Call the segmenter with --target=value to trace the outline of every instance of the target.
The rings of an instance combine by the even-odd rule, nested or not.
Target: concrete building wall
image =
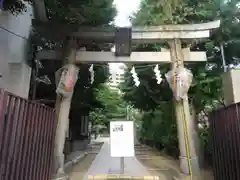
[[[12,93],[19,96],[24,98],[28,98],[30,81],[31,75],[31,69],[27,64],[23,63],[9,63],[8,66],[9,73],[7,86],[7,90]]]
[[[227,106],[232,104],[239,103],[240,101],[240,87],[239,83],[240,69],[233,69],[229,71],[222,74],[223,89],[224,97],[224,102]]]
[[[28,98],[29,89],[31,72],[31,68],[26,64],[28,53],[28,44],[27,40],[31,29],[31,22],[33,11],[31,6],[27,4],[27,11],[21,14],[17,15],[13,15],[9,12],[3,11],[0,15],[0,88],[6,89],[8,91],[16,95],[20,96],[24,98]],[[20,35],[21,37],[17,36]]]

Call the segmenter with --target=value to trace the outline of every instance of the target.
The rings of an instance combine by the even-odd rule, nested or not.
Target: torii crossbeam
[[[171,63],[171,59],[170,52],[132,52],[130,56],[128,57],[121,57],[115,56],[116,55],[112,52],[107,52],[85,51],[78,51],[76,55],[76,64],[81,63],[97,63],[101,62],[114,63],[120,62],[125,63]],[[185,48],[184,50],[183,48],[184,60],[187,62],[198,62],[205,61],[207,60],[206,53],[202,51],[192,52],[191,53],[189,48]],[[48,51],[43,50],[43,51],[38,52],[36,56],[37,59],[47,59],[60,60],[62,56],[59,52],[50,50]]]
[[[132,43],[137,44],[149,43],[147,44],[157,43],[163,40],[176,38],[183,39],[192,39],[205,38],[209,37],[210,30],[220,26],[220,21],[216,20],[208,23],[195,24],[189,25],[190,24],[176,25],[168,25],[141,27],[132,27],[132,31],[131,35]],[[56,39],[62,38],[66,36],[71,36],[80,40],[84,40],[88,42],[99,42],[114,43],[116,39],[115,37],[117,28],[113,27],[79,27],[71,25],[65,25],[49,21],[45,22],[33,19],[32,24],[35,28],[47,32],[51,38],[58,38]]]
[[[221,21],[217,20],[212,22],[207,23],[188,25],[190,24],[180,25],[164,25],[160,26],[140,27],[133,27],[131,37],[132,43],[154,43],[165,40],[176,39],[192,39],[205,38],[209,37],[211,29],[219,27]],[[171,62],[170,52],[132,52],[129,57],[117,57],[111,52],[88,52],[78,51],[76,57],[76,63],[87,62],[91,63],[98,62],[121,62],[128,63],[126,62],[141,63],[158,63],[167,63]],[[91,40],[105,42],[114,42],[116,34],[115,33],[116,29],[108,27],[109,28],[104,27],[100,28],[79,28],[79,31],[71,33],[71,37],[72,36],[83,41],[85,40]],[[199,61],[206,61],[206,52],[192,52],[187,48],[183,49],[184,59],[186,61],[194,62]],[[54,51],[52,50],[48,51],[44,50],[37,53],[37,59],[61,59],[62,55],[59,51]],[[50,27],[54,26],[55,29],[62,29],[52,23],[47,22],[41,23],[33,21],[36,26],[40,26],[42,28]]]

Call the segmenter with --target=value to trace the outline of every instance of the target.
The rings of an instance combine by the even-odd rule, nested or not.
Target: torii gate
[[[116,42],[117,50],[118,53],[125,48],[121,46],[127,44],[127,49],[130,49],[132,43],[155,43],[161,41],[167,41],[169,45],[169,50],[163,48],[162,52],[133,52],[129,51],[122,54],[115,54],[111,52],[76,51],[76,49],[72,49],[70,52],[70,56],[68,59],[68,64],[76,64],[84,62],[92,63],[99,62],[147,63],[171,63],[174,71],[178,68],[184,67],[184,61],[189,62],[198,62],[207,60],[205,52],[191,52],[189,48],[182,49],[181,44],[181,39],[188,40],[204,38],[208,38],[210,34],[210,30],[220,26],[220,21],[214,21],[212,22],[199,24],[185,25],[169,25],[146,27],[134,27],[125,34],[125,41],[126,39],[132,40],[127,43],[117,42],[116,38],[115,29],[111,28],[95,28],[81,29],[77,32],[73,33],[72,36],[84,40],[94,40],[104,42]],[[193,173],[198,173],[199,170],[198,159],[194,143],[194,123],[190,116],[188,100],[184,99],[176,102],[176,115],[178,127],[178,131],[180,154],[180,166],[182,173],[192,176]],[[70,109],[71,99],[66,99],[62,98],[60,108],[59,125],[57,131],[57,148],[58,146],[57,156],[60,160],[60,169],[59,173],[63,173],[63,150],[65,138],[64,130],[67,128],[69,111]],[[59,52],[53,51],[44,51],[36,53],[37,59],[58,59],[63,56]],[[181,112],[183,112],[183,117]]]

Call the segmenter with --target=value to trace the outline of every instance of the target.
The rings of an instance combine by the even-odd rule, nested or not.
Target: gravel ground
[[[91,164],[94,159],[96,155],[92,154],[90,154],[86,156],[83,161],[79,163],[73,167],[71,172],[69,176],[70,176],[70,180],[82,180],[84,176],[88,170],[88,169],[91,165]]]
[[[152,176],[159,176],[161,180],[172,180],[174,176],[178,176],[180,172],[179,168],[178,161],[173,159],[174,158],[169,157],[158,151],[152,149],[152,148],[145,146],[136,146],[135,148],[136,152],[136,156],[139,161],[144,165]],[[85,177],[84,176],[88,171],[88,170],[102,146],[102,144],[99,144],[89,148],[88,151],[89,153],[84,159],[69,170],[69,174],[70,180],[81,180]],[[202,174],[202,179],[212,180],[214,179],[211,172],[203,169]]]
[[[178,165],[177,164],[174,160],[164,156],[160,155],[159,152],[156,152],[148,147],[143,146],[136,146],[135,151],[136,149],[136,156],[139,161],[144,165],[151,174],[153,176],[157,176],[161,177],[162,180],[172,180],[172,177],[178,175],[179,171]]]
[[[178,161],[172,158],[167,156],[160,152],[152,149],[152,148],[145,146],[136,146],[136,154],[137,158],[148,170],[151,174],[152,175],[156,176],[160,176],[163,180],[172,180],[173,178],[173,176],[177,176],[180,174],[179,163]],[[202,170],[201,175],[202,175],[202,179],[212,180],[214,179],[212,175],[211,171],[207,170]]]

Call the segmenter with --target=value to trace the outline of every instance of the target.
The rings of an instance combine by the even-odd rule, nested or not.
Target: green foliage
[[[155,111],[145,113],[142,119],[143,123],[142,124],[141,132],[142,140],[154,146],[160,150],[164,150],[170,154],[175,157],[177,157],[179,153],[178,146],[178,142],[176,124],[176,120],[174,114],[174,108],[172,102],[167,102],[169,103],[162,103],[157,107]],[[164,113],[167,109],[168,113]]]
[[[60,22],[64,22],[85,25],[92,25],[96,26],[101,25],[106,25],[113,20],[116,14],[116,9],[113,5],[113,0],[80,0],[82,1],[76,0],[69,1],[63,0],[45,0],[45,4],[48,16],[48,18]],[[32,0],[4,0],[4,9],[9,11],[16,15],[25,11],[26,11],[26,3],[32,4]]]
[[[46,2],[46,6],[49,18],[53,20],[75,24],[88,25],[98,26],[99,25],[106,25],[113,20],[113,18],[116,14],[116,10],[113,6],[113,0],[80,0],[82,1],[76,0],[71,1],[61,0],[47,0]]]
[[[12,14],[17,15],[27,10],[26,5],[26,3],[31,3],[31,0],[22,0],[24,1],[20,0],[4,0],[3,6],[3,10],[10,11]]]
[[[212,162],[213,149],[212,148],[212,138],[210,132],[209,127],[206,126],[204,127],[199,130],[199,134],[201,138],[200,139],[200,144],[204,151],[204,153],[203,151],[205,157],[206,163],[211,164]]]
[[[108,124],[111,119],[118,118],[122,118],[126,117],[126,105],[127,105],[123,99],[122,98],[121,94],[120,94],[116,91],[112,90],[105,84],[101,84],[95,91],[94,93],[97,100],[97,101],[101,103],[102,107],[97,109],[94,109],[90,114],[90,118],[95,125],[103,125],[108,126]]]
[[[107,118],[103,111],[103,109],[99,109],[97,108],[95,109],[93,110],[95,111],[91,111],[89,115],[92,123],[94,125],[101,125],[105,126],[105,125],[107,122]]]
[[[87,109],[91,110],[95,108],[100,108],[103,106],[101,101],[98,101],[94,92],[98,87],[101,83],[103,83],[107,80],[108,76],[108,67],[105,65],[98,65],[94,67],[94,72],[95,72],[93,85],[90,82],[90,78],[89,65],[82,65],[80,66],[79,77],[75,87],[72,101],[72,105],[71,107],[75,109],[87,108]]]

